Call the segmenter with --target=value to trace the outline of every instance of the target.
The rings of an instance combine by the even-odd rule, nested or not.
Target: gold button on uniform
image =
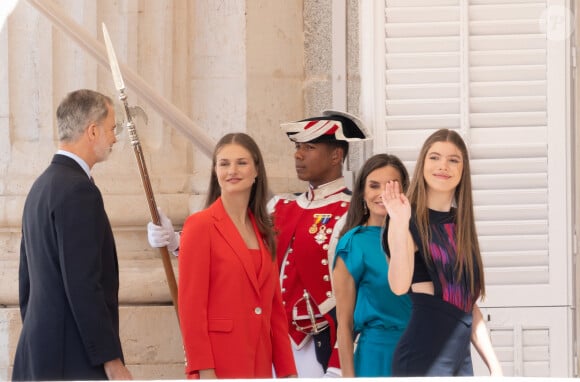
[[[254,311],[256,315],[257,314],[258,315],[262,314],[262,309],[260,307],[256,307]]]

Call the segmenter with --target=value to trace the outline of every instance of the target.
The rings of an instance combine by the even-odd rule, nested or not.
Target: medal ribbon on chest
[[[326,225],[330,220],[332,218],[332,214],[317,214],[319,213],[313,215],[314,219],[313,223],[309,229],[310,234],[314,235],[315,240],[318,244],[322,244],[327,241],[327,236]],[[331,230],[328,231],[332,232]]]

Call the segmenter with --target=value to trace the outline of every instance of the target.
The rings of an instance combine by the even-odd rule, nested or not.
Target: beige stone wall
[[[332,30],[331,1],[236,0],[214,1],[167,0],[122,0],[111,2],[83,0],[54,0],[56,5],[94,38],[102,41],[100,23],[106,23],[119,59],[137,73],[160,95],[174,104],[215,141],[226,132],[245,131],[255,137],[263,151],[273,192],[301,191],[306,186],[296,179],[292,157],[293,147],[279,128],[279,122],[309,117],[332,106]],[[0,18],[0,380],[8,379],[21,324],[18,310],[17,277],[21,214],[26,194],[32,183],[49,162],[57,146],[54,118],[56,106],[67,92],[84,86],[116,97],[109,71],[26,0],[11,0],[17,5],[7,18]],[[158,254],[147,245],[145,228],[149,214],[132,148],[125,133],[120,138],[110,159],[94,167],[94,176],[103,194],[117,243],[120,267],[121,333],[127,363],[138,379],[174,379],[183,377],[183,355],[179,331]],[[139,117],[137,126],[157,203],[179,227],[188,214],[202,207],[209,174],[209,159],[149,105],[131,86],[128,91],[130,104],[143,106],[148,115],[148,125]],[[358,0],[343,1],[347,7],[347,101],[349,112],[358,113],[359,99],[358,38]]]
[[[294,147],[279,127],[280,123],[300,118],[304,115],[303,93],[304,63],[303,7],[301,1],[282,1],[248,0],[246,25],[247,47],[246,63],[247,67],[247,91],[246,95],[247,111],[244,122],[248,133],[254,137],[263,152],[270,188],[274,192],[286,192],[290,190],[300,190],[304,187],[296,178],[292,155]]]
[[[333,108],[332,72],[333,46],[333,29],[332,6],[333,1],[341,3],[346,9],[346,34],[343,38],[345,45],[346,55],[344,59],[346,63],[346,103],[348,112],[360,116],[360,88],[361,82],[360,67],[359,0],[324,0],[322,1],[304,1],[304,33],[305,37],[304,46],[305,63],[304,74],[304,117],[319,115],[322,110]],[[367,158],[372,155],[372,143],[351,143],[345,173],[346,178],[353,176]],[[371,126],[367,126],[369,131],[373,131]]]
[[[0,159],[0,294],[0,348],[0,380],[8,379],[21,324],[17,305],[18,257],[21,215],[26,194],[32,183],[49,162],[57,146],[54,118],[56,106],[67,92],[82,87],[93,88],[116,98],[109,71],[83,50],[26,1],[18,1],[10,17],[1,20],[0,39],[0,76],[0,125],[2,152]],[[138,378],[181,378],[183,374],[183,356],[178,327],[173,308],[167,305],[170,299],[159,256],[147,245],[145,227],[149,214],[132,148],[125,133],[120,138],[109,161],[95,166],[93,175],[103,194],[119,250],[121,315],[121,331],[127,362]],[[181,13],[178,2],[145,2],[123,1],[101,7],[94,2],[66,0],[57,2],[76,23],[100,40],[100,23],[105,20],[114,39],[119,59],[129,64],[165,97],[189,113],[190,96],[173,85],[190,76],[190,68],[174,58],[173,51],[186,53],[189,36],[179,33],[174,21]],[[190,182],[195,166],[191,158],[191,144],[185,141],[156,114],[148,112],[149,120],[147,127],[140,119],[137,123],[153,186],[158,196],[158,203],[177,221],[183,221],[189,212],[188,204],[191,197]],[[129,89],[129,98],[133,104],[141,104],[139,98]],[[180,60],[190,61],[187,55]]]
[[[273,189],[277,192],[297,188],[291,158],[291,147],[278,127],[280,121],[304,116],[304,48],[302,1],[256,1],[122,0],[114,2],[59,0],[53,2],[95,38],[101,41],[100,23],[107,23],[119,59],[144,78],[148,84],[187,115],[214,140],[229,131],[246,131],[256,138],[264,151]],[[67,92],[82,87],[92,88],[116,97],[109,71],[25,0],[19,0],[8,18],[0,20],[0,345],[0,380],[8,379],[20,328],[20,319],[17,304],[17,275],[22,207],[28,190],[34,180],[48,164],[57,146],[54,119],[56,106]],[[94,167],[94,177],[102,192],[113,227],[119,253],[120,271],[121,331],[126,360],[135,377],[142,379],[174,379],[183,377],[183,355],[179,331],[158,254],[147,245],[145,228],[149,214],[132,148],[123,134],[109,160]],[[130,104],[140,104],[148,114],[148,125],[138,118],[137,125],[158,205],[179,225],[187,215],[202,206],[207,185],[209,159],[141,99],[134,89],[128,88]]]

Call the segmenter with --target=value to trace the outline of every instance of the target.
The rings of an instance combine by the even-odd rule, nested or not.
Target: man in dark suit
[[[90,90],[78,90],[68,94],[57,109],[59,148],[50,165],[34,183],[27,197],[23,213],[19,279],[19,295],[21,316],[23,323],[14,361],[13,380],[64,380],[133,379],[124,364],[119,334],[118,293],[119,284],[117,255],[113,236],[100,191],[93,182],[90,171],[94,164],[106,160],[115,142],[115,115],[111,98]]]

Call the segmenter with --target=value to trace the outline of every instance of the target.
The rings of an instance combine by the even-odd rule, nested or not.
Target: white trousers
[[[325,375],[322,365],[316,360],[315,343],[311,338],[302,348],[298,350],[293,346],[293,352],[297,370],[299,378],[319,378]]]

